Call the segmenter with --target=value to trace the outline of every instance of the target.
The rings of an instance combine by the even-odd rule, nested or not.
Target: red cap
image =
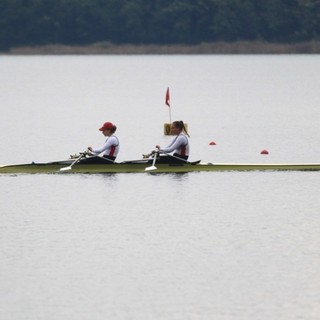
[[[107,130],[105,129],[110,129],[114,128],[114,125],[110,122],[105,122],[101,128],[98,130],[103,131]]]

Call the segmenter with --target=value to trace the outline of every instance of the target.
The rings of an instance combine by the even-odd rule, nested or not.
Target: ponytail
[[[187,131],[185,127],[184,123],[182,120],[180,121],[182,129],[186,134],[190,139],[190,136]]]

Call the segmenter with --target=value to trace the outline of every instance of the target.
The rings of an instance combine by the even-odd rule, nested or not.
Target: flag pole
[[[170,135],[171,119],[171,113],[170,100],[170,96],[169,87],[168,87],[166,92],[165,99],[165,104],[168,106],[169,110],[169,122],[170,120],[169,124],[167,123],[164,124],[164,134],[166,135]]]
[[[165,123],[164,126],[164,134],[167,135],[171,135],[171,123],[172,125],[171,118],[171,113],[170,96],[169,87],[167,87],[167,89],[165,99],[165,103],[169,108],[169,119],[170,123]],[[188,124],[186,123],[184,123],[186,134],[188,130]]]
[[[171,125],[171,111],[170,100],[170,96],[169,87],[168,87],[166,92],[166,96],[165,103],[169,108],[169,119]]]

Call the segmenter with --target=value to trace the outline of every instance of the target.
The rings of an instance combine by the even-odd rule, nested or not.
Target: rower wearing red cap
[[[88,150],[94,155],[105,158],[107,160],[115,161],[116,158],[119,151],[119,140],[114,134],[117,128],[113,123],[109,122],[105,122],[101,128],[99,129],[103,134],[107,138],[105,142],[100,148],[96,148],[94,149],[90,146],[89,145]]]

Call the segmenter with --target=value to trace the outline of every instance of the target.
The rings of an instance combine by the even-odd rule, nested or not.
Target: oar
[[[100,156],[95,156],[102,159],[107,162],[115,163],[115,161],[108,158],[107,158]]]
[[[90,158],[96,158],[94,157],[102,159],[107,162],[115,163],[115,161],[108,158],[102,157],[104,156],[95,155],[90,152],[89,153],[87,152],[85,153],[91,157],[87,157]]]
[[[193,165],[197,164],[202,160],[191,162],[179,157],[173,155],[168,153],[162,153],[164,154],[171,157],[182,161],[189,164]]]
[[[80,161],[85,155],[85,153],[81,153],[80,155],[70,166],[66,167],[60,168],[60,171],[67,171],[72,170],[72,166]]]
[[[147,167],[146,166],[145,171],[149,171],[156,170],[157,168],[155,165],[156,160],[157,156],[157,152],[154,152],[154,156],[152,164],[152,166]]]

